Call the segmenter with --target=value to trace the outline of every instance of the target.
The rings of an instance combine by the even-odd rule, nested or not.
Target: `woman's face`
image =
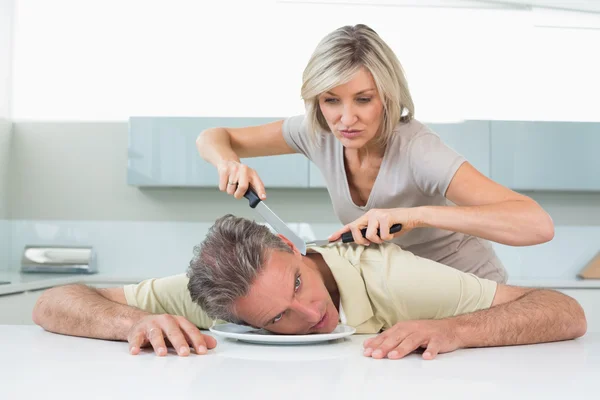
[[[382,120],[383,112],[383,105],[371,73],[362,67],[351,80],[324,93],[319,96],[319,103],[321,111],[331,131],[346,148],[358,149],[363,147],[377,136]]]

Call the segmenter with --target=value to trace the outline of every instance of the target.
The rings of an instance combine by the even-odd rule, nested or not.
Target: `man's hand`
[[[450,320],[421,320],[417,321],[410,321],[400,322],[377,336],[369,339],[364,342],[364,355],[379,359],[386,357],[390,359],[398,359],[402,358],[420,347],[426,348],[422,358],[430,360],[436,357],[437,353],[443,353],[450,352],[462,347],[459,337],[457,336]]]
[[[163,314],[161,315],[150,315],[143,318],[133,326],[128,333],[127,339],[130,345],[130,353],[134,355],[139,353],[141,347],[150,344],[158,356],[163,356],[167,355],[167,347],[165,338],[177,352],[179,356],[188,356],[190,353],[190,346],[195,350],[197,354],[205,354],[207,350],[216,347],[216,341],[213,337],[202,334],[199,329],[184,317]]]

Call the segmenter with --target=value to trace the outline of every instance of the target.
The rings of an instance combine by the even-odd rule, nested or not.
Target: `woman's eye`
[[[279,321],[279,319],[280,321],[283,315],[283,313],[281,313],[279,314],[274,318],[272,322],[275,323]]]
[[[371,98],[360,98],[359,97],[358,102],[363,103],[367,103],[371,101]]]
[[[298,290],[301,284],[301,278],[299,275],[296,279],[295,284],[295,290]]]
[[[325,101],[327,103],[336,103],[337,101],[337,99],[331,98],[326,98]]]

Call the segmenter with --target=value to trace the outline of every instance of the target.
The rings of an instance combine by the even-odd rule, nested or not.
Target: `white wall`
[[[597,74],[600,61],[591,50],[600,41],[599,30],[537,28],[540,19],[527,11],[479,9],[473,10],[283,3],[270,0],[201,2],[189,0],[158,2],[126,0],[52,0],[18,0],[12,113],[16,120],[12,142],[9,203],[14,239],[12,268],[16,268],[21,246],[36,238],[46,238],[44,229],[59,232],[58,241],[92,238],[106,249],[100,256],[111,261],[111,267],[135,269],[135,252],[143,251],[145,243],[156,252],[162,242],[172,250],[202,239],[206,223],[228,212],[254,218],[245,201],[237,201],[213,189],[139,189],[126,186],[127,118],[132,115],[281,116],[303,112],[299,91],[302,69],[321,36],[342,25],[362,22],[371,25],[395,49],[406,70],[417,106],[417,117],[431,122],[467,118],[600,121],[591,93],[600,92]],[[285,221],[320,225],[319,238],[337,223],[325,189],[269,191],[269,204]],[[600,193],[528,193],[543,205],[559,226],[600,225]],[[189,231],[197,231],[197,237],[189,239]],[[112,238],[110,232],[127,233]],[[159,258],[145,256],[149,263]]]
[[[10,99],[11,97],[11,75],[12,53],[12,24],[14,12],[14,0],[0,0],[0,271],[7,268],[10,247],[9,238],[9,226],[7,220],[9,215],[8,206],[8,171],[11,139],[12,131]]]
[[[593,50],[600,41],[600,30],[575,28],[600,25],[600,16],[545,10],[434,8],[276,2],[272,0],[228,0],[200,2],[191,0],[156,2],[136,0],[19,0],[17,10],[14,114],[17,119],[50,120],[125,120],[129,115],[282,116],[303,112],[299,91],[302,71],[314,47],[325,34],[340,26],[362,22],[371,25],[395,50],[405,69],[416,101],[417,118],[429,121],[467,119],[600,120],[593,101],[595,94],[600,91],[600,60]],[[554,28],[565,17],[572,28]]]

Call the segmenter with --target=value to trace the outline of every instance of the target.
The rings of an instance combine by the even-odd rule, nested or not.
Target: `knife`
[[[302,255],[306,255],[306,243],[297,235],[273,212],[258,196],[252,188],[248,188],[247,192],[243,196],[248,199],[250,207],[256,210],[275,231],[281,234],[291,241],[298,249]]]
[[[243,196],[248,199],[250,207],[257,210],[257,211],[275,231],[283,235],[287,238],[298,248],[302,255],[306,255],[306,246],[321,246],[337,242],[340,240],[344,243],[348,243],[355,242],[351,232],[345,232],[337,241],[330,241],[326,239],[322,240],[317,240],[305,242],[288,227],[257,195],[252,188],[249,188]],[[400,231],[402,227],[402,224],[395,224],[390,227],[390,233],[395,233]],[[362,237],[366,237],[366,228],[361,229],[361,230]],[[380,231],[378,228],[377,234],[379,237]]]
[[[306,242],[306,246],[321,246],[337,242],[341,240],[344,243],[348,243],[355,242],[351,231],[342,234],[340,238],[334,241],[330,241],[326,239],[322,240],[315,240]],[[400,231],[402,227],[402,224],[395,224],[390,227],[390,233],[395,233]],[[366,237],[367,228],[363,228],[361,231],[362,236]],[[377,229],[377,235],[380,236],[380,231],[381,230]]]

